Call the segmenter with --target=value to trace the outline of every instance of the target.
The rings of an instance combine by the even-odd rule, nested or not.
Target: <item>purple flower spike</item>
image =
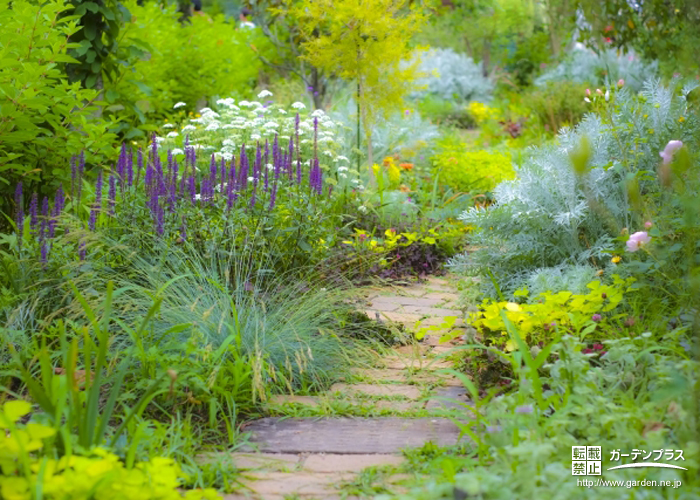
[[[171,181],[169,187],[169,203],[170,213],[174,212],[177,199],[177,181],[178,171],[179,167],[176,159],[173,164],[173,169]]]
[[[41,214],[41,219],[39,233],[39,241],[43,242],[48,234],[48,229],[49,207],[49,202],[48,197],[45,196],[42,201]]]
[[[216,182],[217,174],[217,164],[216,159],[214,154],[211,155],[210,168],[210,177],[212,187]]]
[[[19,250],[21,251],[23,237],[24,221],[23,198],[23,189],[22,182],[19,182],[16,187],[15,194],[15,198],[16,216],[15,220],[17,231],[17,241]]]
[[[46,241],[41,242],[41,261],[43,265],[44,269],[48,259],[48,245]]]
[[[126,146],[123,142],[122,144],[120,152],[117,163],[116,173],[119,181],[120,188],[123,192],[126,180],[127,160],[127,153]]]
[[[84,261],[86,257],[86,247],[85,242],[81,240],[79,243],[78,247],[79,251],[79,259],[80,261]]]
[[[38,196],[36,192],[34,192],[31,198],[29,210],[30,220],[30,234],[36,236],[38,228]]]
[[[114,211],[116,196],[116,179],[114,175],[110,175],[109,178],[108,204],[109,215],[114,215]]]
[[[92,208],[90,213],[89,224],[89,230],[94,231],[96,227],[97,213],[101,210],[102,192],[102,171],[99,171],[97,179],[95,189],[96,193],[95,197],[95,201]]]
[[[288,162],[287,167],[290,181],[294,180],[293,179],[293,170],[292,168],[293,162],[292,162],[294,150],[294,144],[292,140],[290,140],[289,143],[288,147],[287,162]],[[298,178],[298,173],[297,176]]]
[[[133,184],[133,151],[130,147],[129,150],[129,154],[127,158],[127,175],[128,187],[131,188]]]
[[[143,169],[144,163],[144,159],[142,150],[139,148],[137,155],[137,180],[140,179],[141,173]]]
[[[231,165],[228,178],[227,189],[227,210],[230,211],[236,198],[235,192],[236,186],[236,175],[235,158],[232,158]]]
[[[65,196],[62,185],[59,185],[58,189],[55,195],[54,209],[57,216],[62,212],[65,207]]]
[[[227,170],[226,167],[225,160],[222,156],[220,164],[221,179],[220,182],[220,190],[222,193],[226,183]]]

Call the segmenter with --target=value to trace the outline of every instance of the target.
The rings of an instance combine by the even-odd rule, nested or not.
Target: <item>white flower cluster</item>
[[[271,149],[273,141],[277,138],[282,149],[286,150],[290,140],[294,140],[297,115],[299,113],[299,142],[302,157],[307,161],[313,154],[314,131],[316,132],[319,161],[327,176],[335,177],[341,181],[350,177],[352,188],[363,189],[356,173],[346,165],[349,161],[347,157],[338,154],[342,145],[338,125],[321,109],[307,113],[305,103],[296,102],[286,109],[276,104],[264,104],[260,102],[242,100],[237,102],[232,98],[223,98],[216,101],[216,110],[206,107],[201,109],[197,115],[189,119],[177,129],[171,131],[163,138],[157,138],[162,148],[176,150],[178,155],[183,154],[186,142],[194,149],[227,160],[239,155],[242,147],[254,151],[258,144],[264,145],[266,141]],[[269,90],[263,90],[257,96],[260,100],[273,96]],[[174,129],[174,124],[164,124],[163,129]],[[175,109],[186,106],[186,103],[176,103]]]

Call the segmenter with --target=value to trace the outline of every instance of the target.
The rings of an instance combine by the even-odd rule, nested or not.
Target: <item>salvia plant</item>
[[[228,149],[222,154],[205,152],[186,136],[182,151],[172,149],[164,150],[155,134],[147,150],[134,150],[123,144],[113,169],[98,171],[92,198],[87,200],[83,191],[85,168],[84,154],[71,159],[71,187],[67,193],[60,186],[52,200],[24,192],[22,182],[18,183],[15,190],[17,248],[23,257],[38,257],[45,266],[49,262],[51,254],[58,252],[65,258],[76,254],[81,261],[86,258],[88,234],[103,230],[131,233],[145,224],[160,238],[182,243],[188,239],[188,228],[207,226],[210,234],[217,228],[227,228],[236,232],[235,224],[246,225],[271,221],[281,199],[286,203],[319,208],[333,193],[333,183],[326,182],[328,175],[319,158],[319,117],[313,117],[310,131],[302,127],[303,121],[297,116],[291,118],[292,127],[290,135],[281,137],[277,133],[264,139],[259,136],[246,137],[252,144],[241,143],[238,150]],[[67,242],[74,243],[75,248],[61,244],[55,245],[56,240],[75,232]],[[310,146],[304,149],[300,139],[305,134],[309,136]],[[25,196],[29,201],[29,214],[25,213]]]
[[[553,275],[546,268],[560,269],[564,266],[587,266],[602,270],[615,264],[611,257],[616,237],[644,226],[647,215],[639,206],[639,196],[660,193],[663,181],[657,173],[661,163],[660,154],[671,140],[682,141],[689,150],[696,150],[700,125],[688,97],[698,84],[689,84],[678,91],[651,80],[638,96],[627,88],[613,87],[588,98],[591,106],[600,112],[588,114],[575,129],[562,129],[555,144],[534,148],[516,169],[517,178],[500,183],[494,190],[495,203],[486,208],[474,207],[464,212],[459,218],[475,228],[472,242],[479,250],[459,256],[452,261],[453,268],[468,273],[493,273],[503,290],[511,292],[527,282],[538,282],[537,274]]]

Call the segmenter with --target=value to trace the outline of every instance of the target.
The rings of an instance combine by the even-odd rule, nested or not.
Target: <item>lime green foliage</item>
[[[555,133],[564,126],[574,126],[583,118],[584,114],[590,111],[590,106],[584,101],[587,85],[585,84],[564,81],[562,82],[550,82],[539,88],[535,88],[530,92],[524,95],[522,104],[530,109],[532,116],[537,118],[546,131]]]
[[[132,127],[149,128],[146,122],[169,116],[172,112],[174,103],[186,102],[185,110],[194,111],[197,104],[207,105],[217,96],[246,97],[256,82],[261,65],[256,55],[256,50],[265,50],[266,44],[264,38],[255,30],[237,30],[235,23],[226,22],[223,16],[208,17],[194,16],[185,24],[179,23],[175,5],[163,8],[156,2],[145,2],[141,7],[133,0],[125,3],[132,13],[132,18],[125,28],[125,43],[142,43],[148,47],[147,55],[139,60],[114,83],[106,85],[105,98],[108,102],[107,112],[116,115],[122,123],[120,131],[127,132],[127,139],[143,132]]]
[[[433,176],[438,178],[439,183],[464,192],[477,193],[491,192],[497,184],[504,180],[513,178],[514,174],[509,153],[491,152],[483,150],[475,151],[469,151],[465,143],[457,143],[452,139],[446,139],[438,143],[438,152],[432,157],[433,169]]]
[[[622,302],[624,294],[631,290],[630,286],[635,279],[630,278],[624,280],[614,274],[612,285],[603,284],[599,281],[594,281],[588,284],[589,292],[584,295],[575,295],[567,291],[555,293],[545,292],[533,299],[532,303],[526,304],[488,299],[481,304],[482,311],[470,314],[471,325],[496,336],[494,340],[497,345],[504,344],[507,351],[515,350],[516,346],[512,340],[507,340],[507,330],[506,319],[516,326],[523,339],[535,344],[548,338],[555,329],[563,329],[579,335],[581,339],[608,324],[613,323],[627,317],[628,315],[614,312]],[[527,288],[515,292],[516,297],[526,297],[528,293]],[[503,339],[498,339],[499,333]]]
[[[366,250],[377,253],[389,252],[402,247],[406,247],[417,242],[422,242],[431,245],[437,245],[440,238],[449,237],[449,234],[441,234],[433,229],[428,230],[427,235],[420,235],[416,232],[398,232],[392,229],[388,229],[384,232],[384,236],[379,238],[370,235],[367,231],[356,229],[352,240],[344,240],[343,244],[352,246],[359,251]]]
[[[88,148],[88,162],[99,161],[112,151],[113,136],[105,134],[105,124],[94,116],[97,91],[80,89],[80,82],[69,83],[58,67],[74,60],[66,54],[74,45],[68,37],[77,31],[75,21],[62,15],[68,8],[63,0],[44,2],[40,7],[31,2],[15,2],[0,0],[0,127],[0,210],[10,213],[10,199],[16,183],[22,177],[26,191],[29,184],[36,182],[44,189],[55,188],[55,182],[70,180],[69,158],[84,148]]]
[[[95,448],[80,455],[67,455],[56,459],[51,452],[51,444],[56,436],[56,429],[31,421],[25,424],[18,422],[31,411],[31,404],[21,400],[6,402],[0,409],[0,497],[10,500],[30,500],[36,498],[36,491],[42,491],[42,497],[48,500],[69,498],[73,500],[181,500],[213,500],[221,498],[214,489],[194,490],[183,493],[178,490],[185,478],[179,466],[170,458],[155,457],[145,462],[136,463],[133,467],[128,467],[115,455],[102,448]]]
[[[408,6],[406,0],[367,0],[360,2],[353,0],[302,1],[292,9],[292,14],[299,19],[302,33],[305,39],[306,59],[316,67],[334,73],[339,77],[356,83],[356,97],[364,127],[365,136],[370,148],[368,163],[372,165],[371,138],[372,126],[378,116],[386,117],[388,113],[402,108],[404,96],[413,88],[413,82],[416,77],[415,64],[401,64],[410,57],[409,43],[412,35],[419,30],[425,18],[418,5]]]
[[[419,340],[423,339],[426,335],[430,335],[432,333],[441,334],[438,342],[446,342],[455,338],[455,334],[451,333],[455,326],[458,316],[446,316],[441,318],[442,322],[436,325],[422,326],[422,321],[418,321],[415,326],[416,328],[415,337]]]

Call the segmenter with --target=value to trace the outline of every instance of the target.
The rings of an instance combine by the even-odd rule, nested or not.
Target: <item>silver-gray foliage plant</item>
[[[420,150],[425,154],[430,154],[430,144],[441,135],[436,126],[423,119],[417,111],[412,111],[408,113],[397,112],[392,114],[385,120],[377,120],[372,129],[372,139],[373,155],[376,161],[404,150]],[[344,156],[352,157],[356,155],[357,134],[356,121],[356,105],[354,99],[350,99],[330,114],[335,123],[339,125],[337,136],[344,148],[342,152]],[[362,139],[362,145],[365,141],[364,131],[361,129]]]
[[[636,91],[641,89],[644,83],[658,74],[658,61],[647,63],[632,51],[625,53],[621,53],[611,48],[598,54],[589,49],[580,46],[573,49],[566,59],[556,66],[540,75],[535,81],[535,85],[540,86],[544,85],[548,82],[555,82],[568,81],[578,83],[589,83],[595,85],[602,85],[613,84],[622,79],[626,85]]]
[[[416,85],[423,88],[413,93],[411,97],[422,97],[426,95],[431,95],[448,100],[470,101],[474,100],[483,102],[490,100],[494,87],[493,81],[483,76],[481,68],[471,58],[466,55],[458,53],[451,49],[431,49],[417,55],[419,58],[418,71],[424,75],[416,79]]]
[[[563,128],[554,144],[529,149],[522,163],[516,167],[517,178],[500,183],[494,190],[495,203],[486,208],[473,207],[461,214],[460,219],[476,228],[470,242],[477,250],[457,256],[450,263],[456,272],[475,275],[491,271],[504,291],[510,292],[527,283],[538,283],[547,278],[541,273],[548,272],[550,277],[569,265],[602,268],[609,266],[614,239],[623,227],[632,232],[643,229],[644,216],[632,209],[627,197],[626,178],[639,172],[655,172],[660,162],[659,153],[670,139],[681,140],[688,145],[698,142],[700,125],[687,110],[687,95],[698,84],[688,85],[678,92],[654,80],[646,83],[638,96],[626,88],[613,92],[609,107],[610,119],[604,122],[598,114],[589,113],[575,129]],[[580,177],[574,172],[569,154],[586,136],[590,144],[589,171]],[[638,176],[642,192],[653,193],[661,188],[655,175]],[[573,283],[574,272],[567,280],[567,286]],[[680,116],[689,117],[686,121],[679,120]]]

